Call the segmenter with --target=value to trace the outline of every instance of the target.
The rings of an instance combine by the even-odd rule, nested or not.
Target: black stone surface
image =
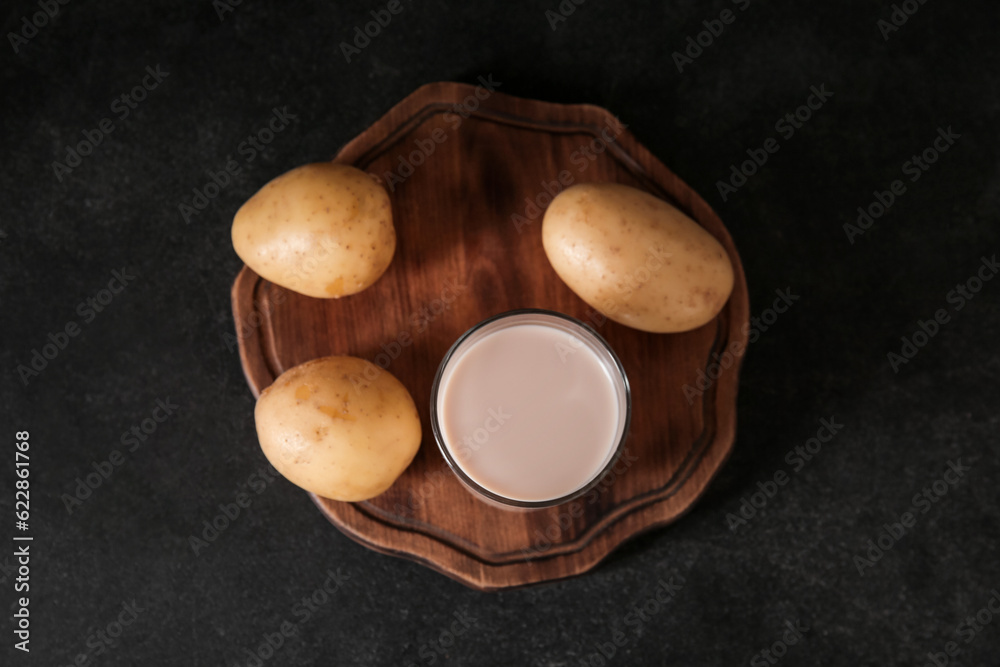
[[[914,13],[885,39],[878,21],[891,21],[895,5],[886,2],[585,2],[552,29],[545,12],[560,10],[558,0],[524,3],[411,2],[348,64],[339,46],[386,4],[252,1],[138,2],[72,0],[15,50],[10,38],[48,1],[14,0],[3,11],[0,219],[2,464],[0,501],[2,604],[15,612],[13,534],[30,534],[30,655],[15,650],[12,619],[4,621],[2,665],[254,665],[257,650],[266,665],[600,665],[615,665],[764,665],[871,665],[924,665],[955,641],[953,665],[996,665],[1000,644],[1000,614],[982,610],[1000,588],[998,473],[1000,280],[973,280],[998,250],[1000,65],[997,3],[900,2]],[[235,209],[270,178],[297,165],[327,158],[418,85],[439,80],[473,81],[490,73],[511,94],[560,102],[588,102],[606,107],[721,213],[742,253],[755,316],[768,318],[744,360],[736,452],[701,502],[683,520],[627,544],[595,571],[572,580],[499,594],[480,594],[412,562],[371,553],[334,530],[296,487],[256,476],[265,462],[255,442],[250,396],[237,359],[222,337],[233,332],[228,289],[241,264],[228,243]],[[31,513],[28,533],[14,530],[14,441],[19,430],[30,430]],[[188,541],[245,490],[253,503],[196,556]],[[744,185],[722,197],[717,183],[771,137],[779,147]],[[864,233],[851,239],[845,228],[898,178],[906,189]],[[26,385],[17,371],[71,322],[81,329]],[[673,57],[726,9],[734,19],[680,72]],[[117,449],[121,461],[70,514],[63,497]],[[188,222],[180,211],[231,159],[240,171]],[[791,136],[775,123],[807,102],[813,85],[834,93]],[[933,144],[941,128],[959,137],[913,182],[903,165]],[[793,452],[817,433],[824,418],[843,426],[800,470]],[[261,150],[240,147],[266,125],[276,107],[296,116]],[[143,82],[147,66],[167,73],[134,109],[113,101]],[[177,407],[143,442],[123,434],[152,416],[159,400]],[[968,469],[934,501],[913,499],[958,461]],[[649,616],[634,615],[671,576],[681,590]],[[117,271],[134,276],[99,312],[87,310]],[[300,605],[332,572],[341,576],[336,593],[312,610]],[[102,139],[74,168],[66,152],[89,135]],[[889,357],[915,336],[922,347],[896,370]],[[909,510],[915,522],[895,541],[881,533]],[[858,561],[879,538],[890,549],[860,573]],[[272,654],[258,649],[286,623],[294,632]],[[780,289],[797,297],[776,319],[766,313]],[[770,498],[752,495],[779,471],[789,478]],[[932,337],[915,335],[940,309],[947,318]],[[781,645],[788,621],[809,627],[791,646]],[[731,530],[743,501],[767,505]],[[952,291],[971,281],[969,297]]]

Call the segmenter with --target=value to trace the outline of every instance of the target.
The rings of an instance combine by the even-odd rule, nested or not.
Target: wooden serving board
[[[747,289],[740,260],[724,225],[704,201],[648,151],[604,109],[586,105],[561,105],[517,98],[464,84],[434,83],[419,88],[341,150],[334,160],[371,172],[389,187],[398,239],[395,256],[387,273],[368,290],[336,301],[306,297],[266,282],[245,266],[233,285],[232,298],[244,372],[256,396],[291,366],[325,355],[353,355],[384,364],[408,388],[421,411],[424,440],[412,465],[386,493],[366,502],[346,503],[313,497],[319,508],[344,534],[377,551],[413,559],[475,588],[495,590],[576,575],[592,568],[625,540],[678,518],[700,495],[733,448],[740,354],[700,396],[685,397],[684,385],[698,386],[700,372],[717,375],[716,359],[734,342],[746,346],[749,310]],[[516,308],[545,308],[569,314],[591,324],[618,353],[632,385],[633,415],[626,459],[590,494],[560,507],[527,511],[504,510],[482,502],[464,488],[447,467],[435,443],[429,422],[429,397],[433,376],[446,350],[464,331],[489,316]],[[556,276],[543,251],[540,235],[541,217],[549,195],[566,183],[614,181],[644,189],[678,206],[717,238],[727,250],[735,270],[735,286],[729,302],[715,320],[696,330],[680,334],[647,334],[600,318]]]

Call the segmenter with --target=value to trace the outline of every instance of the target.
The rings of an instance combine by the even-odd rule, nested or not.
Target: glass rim
[[[621,458],[629,432],[632,408],[631,390],[628,378],[619,357],[603,337],[593,328],[574,317],[552,310],[533,308],[522,308],[503,312],[484,319],[467,330],[448,349],[439,365],[433,381],[430,397],[430,422],[438,448],[451,470],[467,488],[486,499],[509,508],[532,509],[552,507],[572,501],[593,489],[611,471]],[[532,501],[519,500],[500,495],[484,487],[469,476],[455,459],[447,446],[438,417],[438,400],[440,385],[444,373],[455,354],[469,338],[484,328],[501,320],[523,315],[534,315],[559,319],[580,330],[595,341],[611,361],[618,379],[612,378],[617,390],[619,381],[624,401],[624,417],[621,421],[621,432],[614,446],[614,451],[605,465],[580,488],[560,497],[548,500]]]

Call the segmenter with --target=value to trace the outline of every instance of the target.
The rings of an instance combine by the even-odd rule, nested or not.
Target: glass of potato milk
[[[498,314],[474,326],[457,340],[441,361],[431,392],[431,426],[442,454],[459,479],[480,498],[507,508],[531,509],[558,505],[586,493],[614,466],[623,448],[630,422],[631,400],[629,384],[621,362],[609,345],[590,327],[571,317],[547,310],[527,309]]]

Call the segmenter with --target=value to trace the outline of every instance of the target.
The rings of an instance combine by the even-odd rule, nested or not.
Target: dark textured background
[[[84,665],[247,665],[248,654],[286,621],[300,621],[294,606],[338,567],[346,580],[266,665],[599,665],[594,653],[620,629],[626,637],[610,665],[739,665],[780,639],[786,620],[811,628],[780,662],[804,665],[915,665],[956,640],[963,665],[994,665],[1000,644],[1000,615],[971,636],[960,624],[983,607],[1000,583],[998,476],[1000,281],[991,281],[957,313],[946,295],[998,250],[1000,4],[928,2],[886,41],[875,23],[893,12],[889,2],[750,2],[744,12],[731,2],[585,3],[553,32],[544,14],[558,1],[521,3],[412,2],[348,65],[337,46],[380,5],[245,1],[220,19],[210,2],[71,2],[16,54],[4,38],[0,195],[0,260],[3,535],[12,531],[13,433],[30,429],[32,462],[32,654],[15,653],[6,621],[0,663],[69,665],[132,598],[144,610],[113,645]],[[370,553],[328,525],[303,492],[278,479],[197,557],[187,542],[265,463],[255,441],[249,390],[222,335],[233,332],[228,289],[241,264],[229,245],[229,226],[235,209],[268,179],[299,164],[325,159],[425,81],[475,79],[491,73],[506,94],[604,106],[720,212],[741,252],[756,315],[785,287],[801,297],[749,350],[742,375],[736,452],[701,502],[680,522],[629,543],[593,572],[571,580],[502,594],[480,594],[414,563]],[[842,226],[901,174],[902,164],[949,126],[962,136],[867,233],[850,243]],[[775,134],[774,123],[822,83],[835,94],[728,202],[716,190],[731,166]],[[862,577],[852,560],[958,457],[970,470]],[[749,523],[730,531],[726,518],[801,445],[831,416],[845,426]],[[120,437],[168,397],[179,408],[71,515],[59,498],[120,445]],[[15,371],[68,322],[83,322],[76,305],[97,293],[121,266],[138,276],[26,387]],[[737,20],[680,74],[670,56],[725,8],[734,8]],[[249,163],[237,152],[241,141],[284,105],[299,118]],[[73,172],[57,180],[51,164],[107,116],[116,128]],[[941,307],[952,319],[896,374],[886,357]],[[232,156],[243,170],[187,225],[178,210]],[[686,581],[675,600],[637,629],[625,616],[669,576]],[[109,105],[157,64],[170,75],[121,122]],[[16,0],[2,9],[5,36],[38,8],[32,1]],[[433,647],[458,611],[475,619],[443,654]],[[0,556],[3,605],[13,603],[11,556]]]

